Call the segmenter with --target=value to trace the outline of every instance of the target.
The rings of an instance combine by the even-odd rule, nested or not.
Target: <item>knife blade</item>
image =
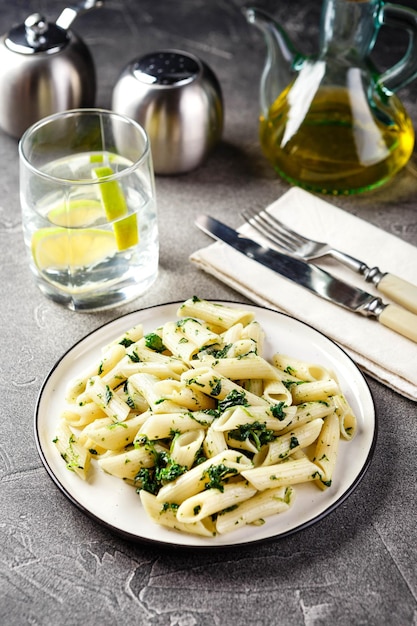
[[[346,309],[364,316],[377,319],[380,323],[417,343],[417,316],[396,305],[383,303],[382,299],[361,289],[348,284],[315,265],[259,244],[212,217],[205,215],[199,215],[195,222],[197,226],[208,235],[227,244],[246,256],[305,288],[324,299],[334,303]]]

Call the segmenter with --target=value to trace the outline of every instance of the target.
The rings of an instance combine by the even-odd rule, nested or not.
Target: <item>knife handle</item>
[[[393,330],[417,343],[417,316],[396,305],[388,304],[390,305],[386,305],[378,317],[379,322]]]
[[[417,286],[401,278],[389,273],[383,275],[377,286],[378,290],[393,300],[414,313],[417,313]]]

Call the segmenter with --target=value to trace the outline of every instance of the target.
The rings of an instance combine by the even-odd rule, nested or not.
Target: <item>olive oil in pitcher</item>
[[[392,178],[409,161],[414,145],[414,131],[412,122],[395,92],[417,77],[417,11],[378,0],[323,0],[319,51],[316,56],[306,57],[296,50],[284,29],[262,10],[251,8],[246,11],[247,19],[261,30],[266,40],[268,56],[261,78],[260,97],[261,102],[260,141],[264,152],[277,172],[288,181],[313,191],[334,194],[347,194],[361,192],[380,186]],[[409,39],[408,50],[402,59],[382,74],[378,72],[370,58],[380,27],[386,25],[405,29]]]
[[[414,130],[410,119],[396,95],[391,96],[388,107],[379,118],[365,100],[357,92],[353,94],[341,87],[320,87],[303,119],[296,120],[294,108],[290,106],[287,89],[273,104],[267,117],[261,117],[260,130],[260,139],[263,151],[278,173],[288,181],[308,189],[324,193],[345,194],[364,191],[381,185],[393,177],[407,162],[412,154],[414,143]]]

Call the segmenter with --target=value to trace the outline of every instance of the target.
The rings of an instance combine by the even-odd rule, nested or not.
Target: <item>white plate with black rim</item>
[[[253,312],[266,333],[264,356],[269,359],[276,351],[325,366],[336,374],[341,388],[357,417],[357,433],[351,441],[341,441],[335,475],[330,488],[322,491],[312,484],[296,485],[296,496],[294,504],[287,512],[269,517],[263,525],[249,525],[228,534],[207,538],[186,534],[157,525],[147,517],[135,488],[119,479],[106,474],[93,462],[88,479],[84,481],[66,467],[53,441],[60,414],[65,404],[64,397],[68,381],[100,358],[101,348],[135,325],[142,323],[146,334],[168,321],[177,319],[176,312],[181,302],[170,303],[144,309],[127,314],[97,329],[78,342],[60,358],[48,375],[40,391],[35,412],[35,437],[41,459],[47,471],[60,490],[82,511],[113,531],[131,540],[151,542],[179,547],[208,548],[242,545],[286,536],[318,522],[340,505],[357,486],[368,468],[376,443],[377,427],[373,399],[365,378],[350,357],[331,340],[308,325],[284,314],[258,306],[221,301],[221,304],[242,307]]]

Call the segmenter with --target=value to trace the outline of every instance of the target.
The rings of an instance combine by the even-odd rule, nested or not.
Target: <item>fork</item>
[[[411,311],[417,313],[417,286],[393,274],[381,272],[378,267],[370,267],[362,261],[334,248],[329,243],[319,242],[305,237],[291,229],[274,216],[264,210],[257,212],[253,210],[246,210],[242,212],[242,218],[276,247],[292,255],[303,259],[308,262],[327,256],[330,256],[364,277],[365,281],[373,284],[380,291],[393,300]]]

